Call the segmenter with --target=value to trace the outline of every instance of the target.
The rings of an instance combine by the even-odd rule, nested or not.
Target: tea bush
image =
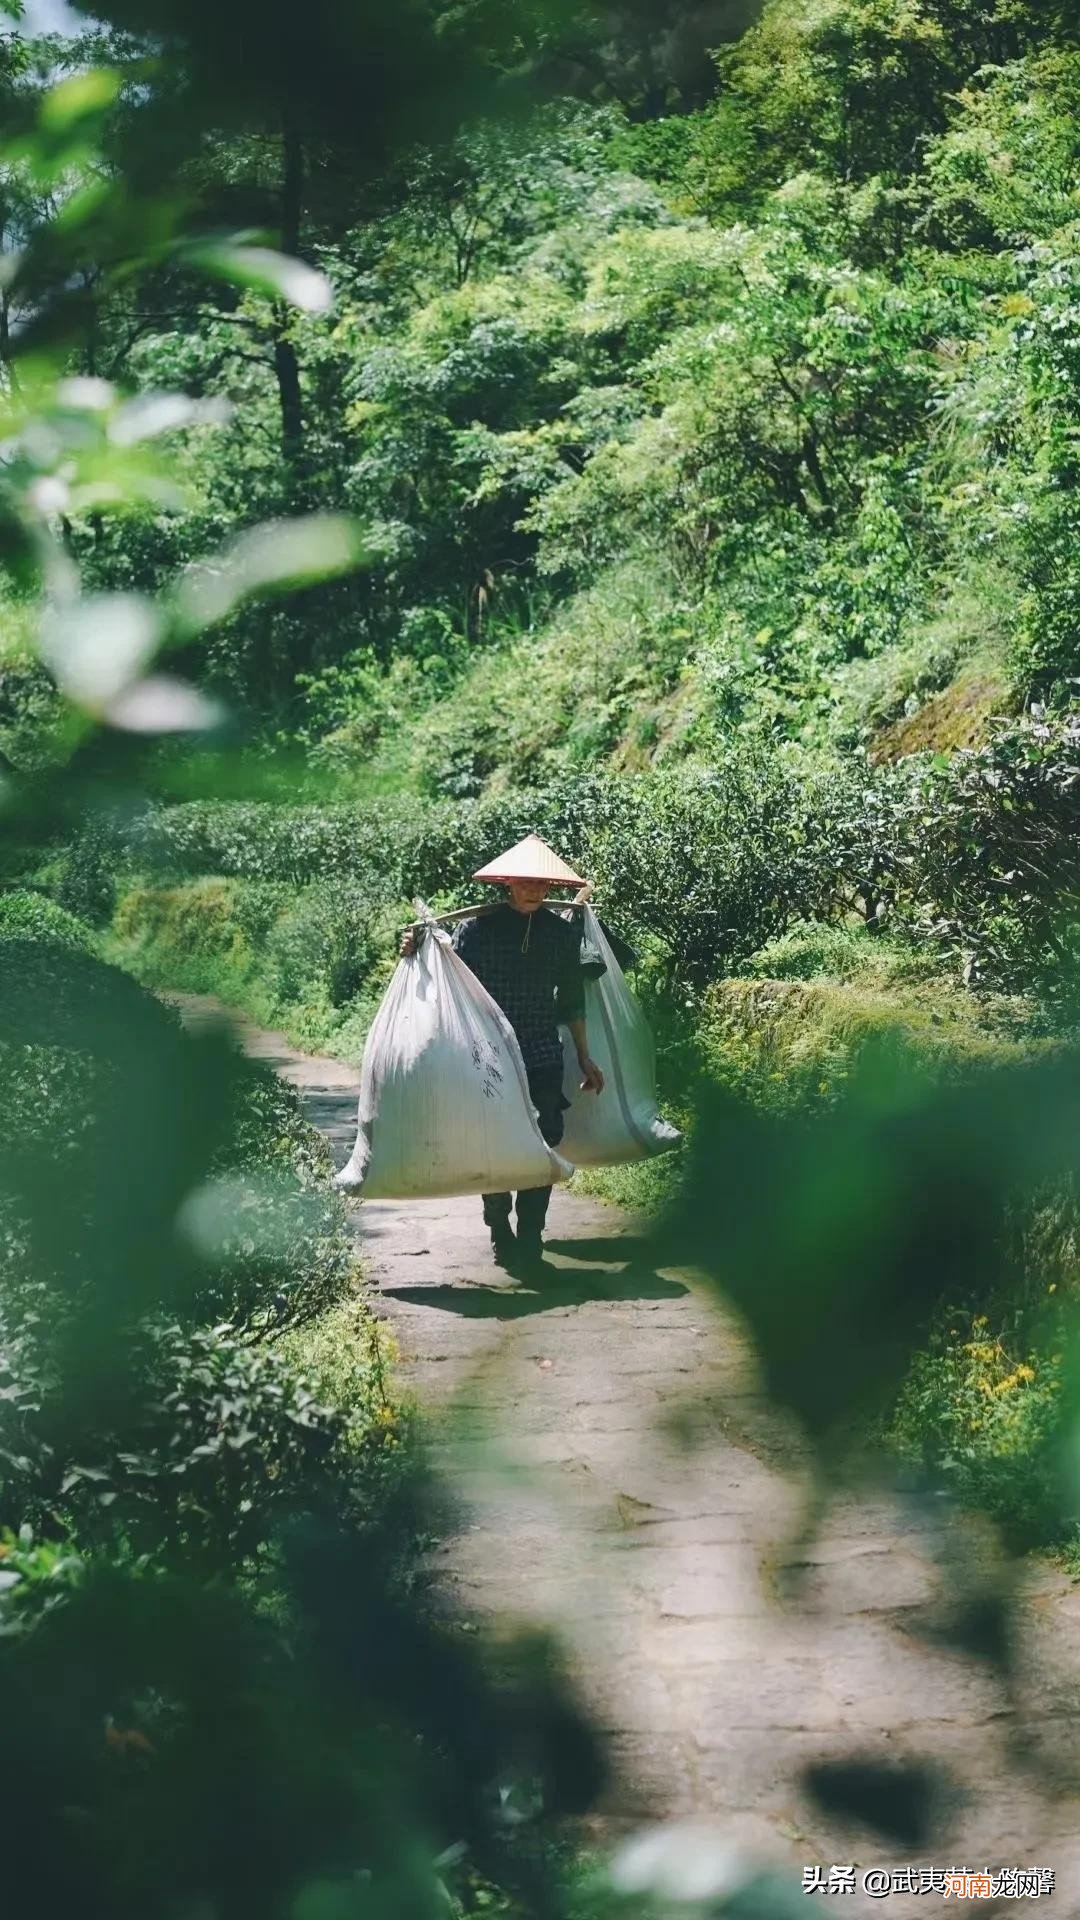
[[[413,834],[430,815],[430,804],[404,799],[391,802],[370,801],[359,804],[289,806],[268,802],[199,801],[148,811],[127,838],[131,862],[158,875],[216,875],[303,885],[317,878],[343,874],[392,876],[398,863],[398,846],[408,847]]]
[[[326,1144],[302,1116],[297,1095],[279,1081],[270,1068],[244,1063],[237,1103],[237,1114],[228,1141],[211,1165],[209,1187],[193,1201],[184,1217],[197,1249],[205,1254],[205,1269],[196,1287],[194,1305],[200,1316],[229,1324],[239,1334],[259,1336],[318,1320],[357,1284],[357,1261],[341,1198],[328,1187],[332,1165]]]
[[[48,1533],[73,1527],[85,1549],[111,1541],[191,1569],[196,1562],[231,1570],[266,1541],[276,1514],[329,1495],[351,1500],[364,1481],[365,1462],[393,1439],[393,1427],[375,1417],[387,1394],[372,1348],[371,1390],[356,1328],[348,1341],[357,1379],[334,1409],[323,1406],[301,1372],[305,1330],[358,1292],[355,1253],[342,1202],[328,1186],[329,1150],[302,1116],[298,1096],[267,1067],[233,1058],[215,1101],[216,1127],[202,1127],[187,1087],[201,1050],[181,1033],[173,1012],[87,951],[88,931],[51,902],[24,891],[0,898],[0,1062],[5,1088],[0,1151],[9,1178],[0,1189],[0,1447],[10,1514]],[[144,1119],[139,1159],[126,1153],[116,1122],[145,1091],[131,1063],[170,1059],[176,1065],[169,1091],[182,1112],[190,1102],[205,1169],[153,1251],[161,1300],[171,1292],[177,1319],[137,1313],[110,1351],[111,1392],[79,1418],[63,1389],[110,1268],[124,1253],[97,1226],[118,1178],[156,1185],[145,1170],[183,1150],[183,1136],[161,1106],[156,1140]],[[58,1232],[48,1224],[47,1190],[62,1184],[67,1218]],[[290,1330],[294,1358],[288,1361],[266,1341]]]
[[[126,1103],[127,1072],[141,1049],[172,1048],[179,1067],[174,1098],[182,1103],[187,1044],[172,1013],[125,976],[90,956],[52,942],[0,941],[0,1001],[7,1037],[0,1044],[6,1092],[0,1123],[0,1151],[27,1164],[52,1167],[64,1183],[68,1209],[85,1227],[74,1232],[68,1286],[92,1284],[94,1261],[108,1252],[93,1246],[90,1227],[99,1196],[110,1133]],[[219,1145],[208,1147],[208,1188],[186,1247],[172,1250],[182,1260],[188,1313],[195,1321],[226,1322],[247,1336],[315,1319],[354,1285],[355,1259],[342,1202],[328,1190],[329,1154],[301,1115],[297,1097],[266,1068],[237,1058],[232,1064]],[[0,1245],[6,1284],[17,1285],[23,1242],[15,1204],[0,1194],[6,1253]],[[144,1143],[149,1156],[169,1153],[170,1114],[162,1108],[160,1141]],[[89,1003],[95,1008],[99,1045],[91,1049],[79,1015]],[[43,994],[49,1006],[48,1032],[30,1022]],[[43,1247],[35,1269],[50,1278]]]
[[[0,893],[0,940],[48,941],[75,950],[87,952],[92,951],[94,935],[90,926],[46,895],[25,889],[14,889],[6,893]]]
[[[321,1406],[303,1378],[272,1349],[247,1347],[223,1330],[175,1326],[149,1327],[127,1346],[124,1393],[114,1400],[108,1424],[67,1433],[49,1392],[47,1346],[35,1358],[25,1334],[0,1335],[0,1361],[9,1391],[0,1407],[0,1457],[4,1457],[10,1510],[37,1529],[71,1528],[87,1549],[121,1539],[133,1549],[180,1568],[231,1569],[255,1553],[273,1528],[276,1514],[325,1496],[336,1474],[342,1498],[372,1432],[358,1418]]]
[[[1034,715],[1019,724],[1002,726],[988,746],[943,757],[912,756],[864,785],[860,807],[840,826],[840,867],[869,917],[890,916],[949,955],[967,982],[1022,990],[1036,984],[1050,1001],[1060,1001],[1073,974],[1076,952],[1070,901],[1080,882],[1080,714]]]
[[[104,810],[95,820],[83,820],[66,840],[47,849],[43,860],[39,849],[32,870],[35,884],[46,887],[59,905],[95,927],[102,927],[110,918],[116,900],[116,873],[123,842],[123,828]]]
[[[269,910],[279,896],[245,891],[207,877],[184,889],[128,892],[113,923],[122,945],[166,937],[180,959],[210,945],[222,955],[251,928],[259,974],[286,1003],[314,987],[335,1007],[359,991],[399,921],[400,904],[415,894],[456,903],[477,897],[468,875],[500,848],[536,830],[597,880],[604,904],[618,922],[664,937],[675,977],[705,980],[782,928],[792,915],[805,916],[826,906],[835,883],[835,857],[825,817],[837,811],[839,784],[791,770],[754,740],[738,741],[715,767],[624,777],[583,776],[541,788],[511,789],[460,802],[382,802],[365,815],[361,833],[350,810],[261,806],[187,806],[166,810],[145,821],[130,851],[132,859],[160,858],[165,870],[302,887],[278,917]]]
[[[299,892],[273,925],[267,942],[265,964],[275,984],[276,996],[283,1002],[317,1000],[339,1010],[361,991],[388,937],[385,908],[364,885],[344,878],[332,885],[310,886]]]

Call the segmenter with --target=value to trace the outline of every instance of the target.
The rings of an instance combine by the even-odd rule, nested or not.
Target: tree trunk
[[[295,477],[302,466],[304,446],[304,429],[299,367],[295,348],[285,332],[289,322],[288,309],[279,308],[277,318],[278,331],[274,343],[274,358],[280,404],[282,431],[282,451],[285,462]]]
[[[282,303],[277,306],[274,345],[274,360],[280,404],[283,455],[290,492],[303,491],[304,423],[299,363],[294,344],[289,336],[291,311]],[[299,255],[304,173],[304,154],[299,134],[286,107],[282,122],[283,162],[281,239],[283,251],[295,257]]]

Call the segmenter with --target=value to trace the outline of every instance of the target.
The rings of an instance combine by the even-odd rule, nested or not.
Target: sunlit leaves
[[[63,693],[81,710],[126,731],[140,733],[187,731],[215,726],[222,716],[219,704],[173,678],[158,676],[142,690],[136,684],[163,645],[222,619],[248,597],[271,590],[284,591],[341,575],[363,562],[365,550],[359,528],[344,515],[323,515],[251,528],[223,552],[186,572],[174,596],[155,603],[132,592],[79,596],[74,571],[61,536],[62,521],[107,511],[182,511],[188,500],[154,444],[168,436],[225,424],[231,411],[223,400],[150,390],[125,400],[108,380],[73,374],[55,383],[31,383],[10,399],[6,442],[8,491],[54,598],[42,628],[41,653]]]
[[[146,509],[180,512],[188,502],[188,493],[171,478],[168,461],[155,450],[145,450],[145,443],[173,431],[223,423],[229,410],[220,401],[150,393],[126,402],[111,383],[97,377],[71,375],[51,384],[37,368],[38,378],[29,377],[8,399],[4,446],[8,497],[20,509],[47,570],[51,560],[62,567],[58,517]]]
[[[69,134],[84,123],[89,116],[98,116],[113,104],[119,91],[119,75],[111,69],[87,68],[57,83],[44,98],[41,111],[41,125],[54,134]]]
[[[42,622],[39,648],[60,689],[76,707],[122,731],[145,734],[204,731],[218,725],[224,716],[221,704],[197,688],[163,674],[145,675],[169,631],[162,610],[145,596],[116,593],[72,598],[49,609]]]

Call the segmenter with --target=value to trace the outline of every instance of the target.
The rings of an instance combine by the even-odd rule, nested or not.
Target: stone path
[[[462,1496],[463,1521],[432,1553],[440,1582],[475,1615],[545,1623],[562,1635],[584,1696],[609,1742],[614,1777],[602,1815],[606,1828],[658,1815],[706,1818],[736,1843],[797,1869],[817,1863],[872,1865],[1046,1865],[1057,1872],[1057,1894],[1040,1909],[1067,1916],[1080,1910],[1080,1589],[1053,1570],[1028,1571],[1022,1608],[1023,1645],[1012,1687],[942,1640],[940,1570],[925,1518],[884,1497],[840,1499],[805,1557],[805,1584],[797,1609],[780,1601],[774,1571],[798,1522],[808,1476],[797,1438],[771,1418],[742,1329],[687,1275],[649,1269],[633,1221],[591,1199],[557,1190],[548,1227],[554,1280],[540,1292],[505,1284],[490,1266],[477,1199],[357,1205],[357,1229],[377,1305],[398,1343],[401,1375],[425,1409],[434,1453]],[[944,1770],[949,1782],[934,1843],[915,1854],[824,1813],[799,1782],[804,1764],[857,1752],[881,1759],[917,1754]],[[282,1038],[239,1023],[243,1045],[293,1082],[342,1165],[354,1141],[356,1073],[336,1062],[299,1055]],[[890,1895],[890,1915],[924,1914],[941,1896]],[[212,1001],[178,1001],[191,1024],[215,1017]],[[861,1890],[842,1898],[845,1914],[881,1911]],[[946,1539],[963,1559],[979,1547],[951,1523]],[[982,1902],[981,1912],[1034,1911],[1034,1901]],[[1058,1768],[1054,1797],[1040,1769]]]

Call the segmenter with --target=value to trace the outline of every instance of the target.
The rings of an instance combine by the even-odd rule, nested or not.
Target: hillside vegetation
[[[714,58],[712,85],[643,102],[630,81],[509,118],[470,117],[436,150],[413,145],[363,189],[313,137],[306,146],[293,243],[328,275],[333,311],[282,313],[267,290],[171,287],[162,307],[107,303],[99,314],[95,365],[151,389],[181,387],[197,412],[171,436],[171,500],[119,518],[74,513],[66,537],[88,585],[209,608],[198,643],[179,622],[180,663],[231,718],[233,762],[159,748],[155,804],[96,813],[92,828],[10,859],[9,876],[94,927],[100,949],[151,984],[214,991],[305,1044],[357,1059],[417,894],[444,908],[472,898],[471,871],[497,847],[536,829],[595,877],[601,904],[641,952],[637,983],[657,1030],[665,1100],[689,1124],[700,1084],[732,1086],[766,1112],[828,1110],[883,1039],[898,1039],[944,1084],[1065,1042],[1073,1032],[1080,810],[1077,452],[1080,417],[1080,52],[1040,7],[1013,0],[774,0]],[[15,767],[49,766],[57,699],[14,602],[0,684],[0,745]],[[254,587],[272,574],[273,518],[301,510],[354,516],[360,564],[323,566],[298,564],[288,600],[214,585],[233,567]],[[202,152],[202,190],[255,192],[267,162],[258,142]],[[659,1205],[678,1168],[593,1177],[607,1193]],[[108,435],[127,433],[122,401],[106,390],[95,403]]]
[[[480,1911],[563,1920],[665,1912],[688,1882],[682,1832],[677,1877],[565,1885],[544,1843],[559,1819],[598,1809],[602,1747],[548,1642],[434,1607],[414,1551],[433,1526],[326,1154],[285,1091],[212,1032],[186,1033],[154,988],[204,990],[355,1062],[418,895],[439,908],[468,903],[477,865],[533,829],[591,875],[602,911],[632,942],[681,1155],[592,1176],[603,1192],[650,1212],[656,1268],[693,1267],[748,1327],[771,1409],[797,1417],[820,1486],[883,1443],[941,1545],[939,1629],[1016,1691],[1003,1561],[968,1553],[956,1507],[979,1508],[1004,1546],[1080,1551],[1080,1018],[1080,54],[1070,7],[1027,0],[529,0],[505,4],[99,0],[76,39],[30,33],[16,7],[0,40],[0,1674],[11,1907],[100,1920],[464,1920]],[[805,1776],[819,1802],[901,1839],[944,1780],[936,1753],[897,1770],[841,1751]],[[771,1873],[742,1881],[742,1843],[701,1860],[746,1915],[776,1915],[802,1896]]]
[[[611,911],[642,942],[664,991],[723,980],[795,923],[859,924],[926,951],[928,970],[977,990],[1022,993],[1035,1024],[1067,1017],[1075,854],[1075,449],[1080,389],[1074,330],[1080,56],[1038,7],[971,0],[775,0],[717,60],[714,98],[691,111],[560,102],[523,123],[471,122],[446,149],[405,159],[358,224],[311,190],[301,234],[336,286],[333,316],[292,321],[303,398],[301,436],[279,445],[282,396],[257,294],[225,314],[197,305],[172,332],[143,324],[130,351],[134,377],[233,405],[233,422],[187,432],[177,450],[189,511],[74,531],[86,568],[104,584],[160,585],[191,552],[294,499],[355,513],[366,543],[359,573],[280,603],[248,604],[211,631],[198,671],[245,719],[257,765],[285,757],[266,803],[163,818],[126,846],[116,937],[142,965],[224,988],[303,1038],[355,1053],[413,892],[467,899],[468,863],[502,837],[535,825],[594,870]],[[25,675],[25,723],[13,666],[8,752],[39,725],[37,670]]]
[[[267,297],[188,304],[172,328],[139,324],[127,367],[140,386],[178,385],[233,415],[180,434],[174,454],[186,510],[71,529],[90,581],[161,591],[192,555],[296,504],[355,514],[365,546],[359,572],[280,601],[247,601],[212,627],[192,670],[246,725],[249,799],[183,800],[199,783],[164,755],[173,802],[83,840],[29,877],[99,925],[109,953],[150,983],[212,990],[307,1044],[356,1060],[416,893],[445,908],[471,899],[470,871],[496,847],[536,828],[596,877],[601,902],[642,953],[638,983],[659,1035],[664,1098],[686,1122],[700,1081],[731,1085],[769,1111],[827,1108],[882,1037],[899,1033],[934,1075],[951,1081],[1071,1031],[1080,796],[1073,697],[1080,663],[1077,507],[1080,54],[1038,7],[997,0],[776,0],[716,59],[712,97],[645,113],[634,99],[552,104],[515,123],[473,119],[439,152],[412,151],[365,202],[327,193],[314,152],[298,238],[334,283],[334,313],[290,320],[301,404],[289,413]],[[38,751],[50,697],[15,636],[3,684],[11,758]],[[593,1177],[613,1196],[658,1203],[676,1168]]]

